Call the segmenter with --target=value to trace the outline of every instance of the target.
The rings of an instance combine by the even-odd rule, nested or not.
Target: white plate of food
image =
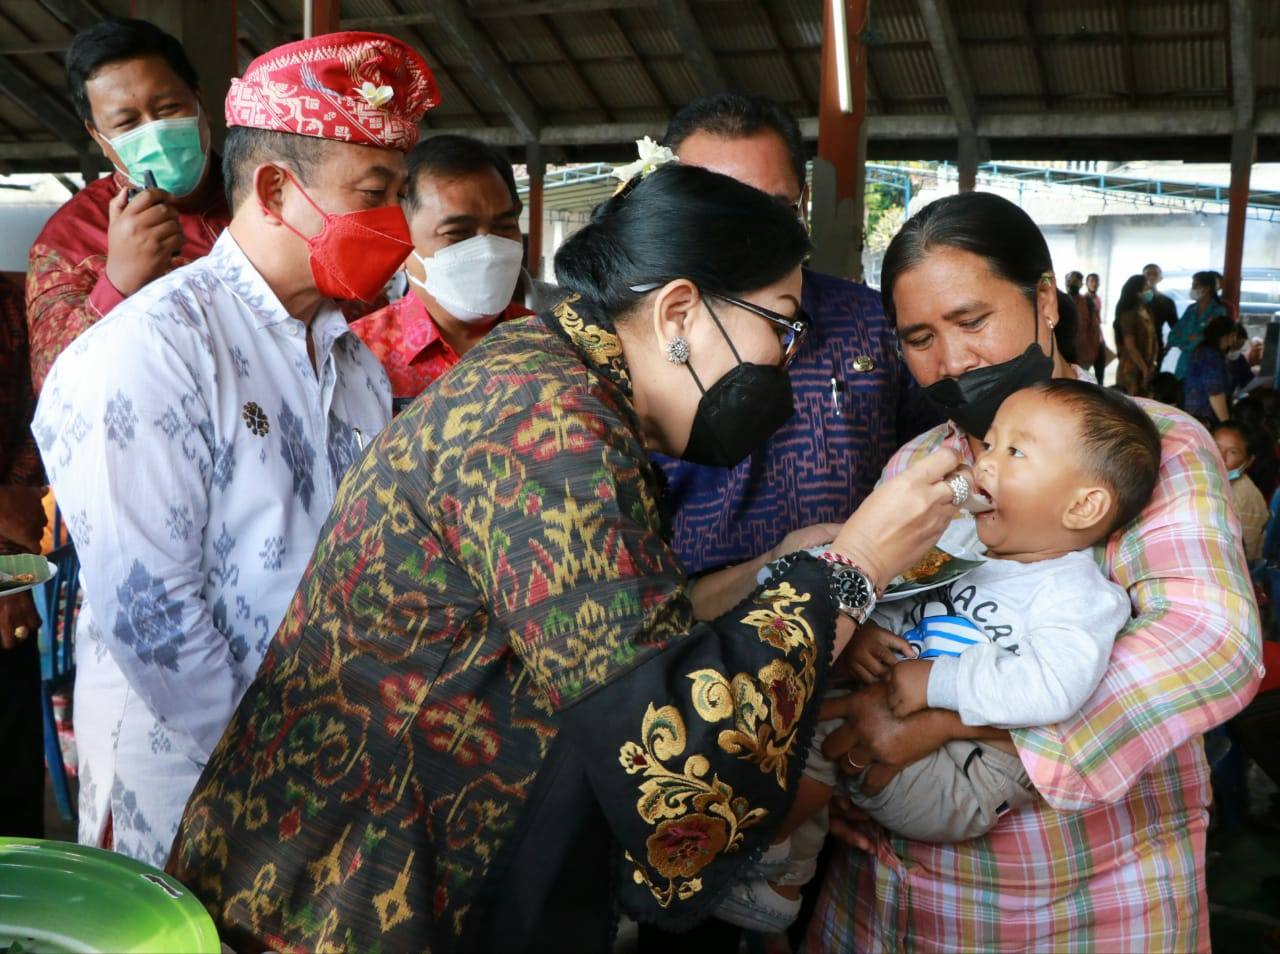
[[[911,567],[892,581],[878,601],[887,602],[897,600],[950,583],[963,577],[981,565],[984,560],[955,555],[935,546]]]

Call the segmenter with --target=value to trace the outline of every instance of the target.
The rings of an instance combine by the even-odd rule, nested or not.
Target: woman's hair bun
[[[736,296],[773,284],[797,267],[811,250],[808,235],[792,208],[782,201],[726,176],[699,167],[677,164],[664,165],[597,206],[589,223],[568,239],[554,257],[558,284],[614,316],[625,311],[643,295],[632,288],[686,277],[703,290]]]

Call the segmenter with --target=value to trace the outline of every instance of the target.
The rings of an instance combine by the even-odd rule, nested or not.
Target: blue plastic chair
[[[55,576],[35,591],[35,602],[42,621],[41,702],[43,713],[45,755],[59,811],[65,820],[74,820],[75,814],[67,772],[58,738],[52,700],[54,693],[70,687],[74,681],[74,636],[80,563],[73,544],[68,542],[50,551],[46,558],[56,566]],[[54,539],[59,539],[60,520],[55,516]]]

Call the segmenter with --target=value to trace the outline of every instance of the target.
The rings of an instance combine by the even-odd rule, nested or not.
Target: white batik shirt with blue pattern
[[[390,418],[390,390],[386,373],[331,302],[323,305],[310,324],[316,364],[307,355],[307,328],[288,313],[227,231],[207,257],[148,284],[79,338],[56,362],[43,390],[33,427],[55,494],[80,555],[85,599],[77,632],[74,719],[80,759],[80,840],[102,844],[109,819],[115,849],[153,864],[164,863],[187,797],[250,681],[295,591],[346,468]]]

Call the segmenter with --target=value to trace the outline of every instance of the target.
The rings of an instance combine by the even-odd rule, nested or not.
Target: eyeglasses
[[[765,319],[781,329],[780,339],[784,352],[781,367],[788,368],[795,358],[812,325],[812,319],[803,308],[799,308],[791,318],[754,303],[730,296],[704,291],[704,295],[718,299],[734,306],[739,307]],[[659,288],[661,284],[652,282],[629,286],[632,292],[644,294]]]
[[[707,295],[748,311],[768,321],[783,331],[780,337],[784,352],[781,366],[786,369],[794,360],[812,325],[812,319],[802,308],[798,308],[793,316],[788,317],[759,305],[745,300],[719,294],[707,292]]]

